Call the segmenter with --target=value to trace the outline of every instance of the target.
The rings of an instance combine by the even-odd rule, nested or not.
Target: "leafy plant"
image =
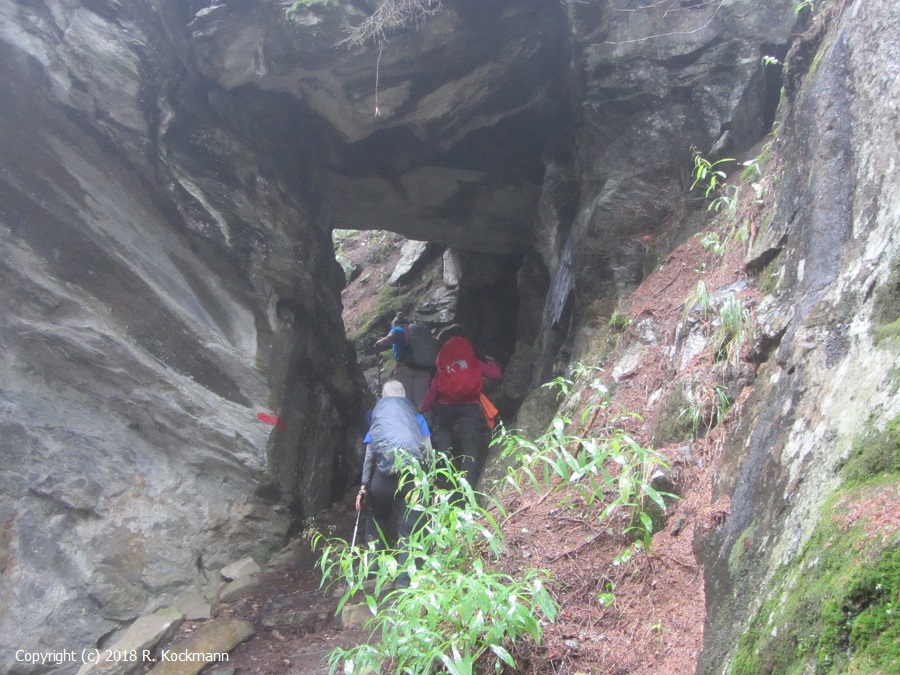
[[[631,323],[631,318],[627,313],[616,310],[611,314],[608,324],[611,329],[617,332],[624,332]]]
[[[726,241],[721,238],[718,233],[712,231],[704,233],[700,243],[706,251],[712,249],[717,255],[722,256],[726,251]],[[700,236],[699,234],[694,236]]]
[[[626,564],[643,549],[643,541],[635,541],[632,545],[627,547],[617,556],[613,559],[612,563],[614,567],[619,567]]]
[[[586,364],[582,362],[575,362],[570,368],[570,374],[577,379],[588,377],[596,378],[597,375],[605,371],[600,367],[595,365]],[[594,382],[592,381],[591,385],[593,386]]]
[[[500,429],[493,442],[501,448],[504,457],[511,457],[517,461],[507,477],[508,483],[518,490],[524,482],[537,490],[571,490],[588,506],[604,505],[598,516],[599,522],[607,521],[620,511],[631,513],[630,523],[625,531],[634,534],[649,548],[653,530],[652,520],[642,506],[650,500],[665,511],[664,497],[673,496],[658,491],[649,483],[654,470],[668,467],[663,454],[641,445],[616,424],[627,417],[639,418],[636,414],[627,412],[612,416],[611,422],[595,436],[585,436],[571,433],[572,419],[556,415],[545,433],[533,441],[505,428]],[[598,407],[608,408],[608,397],[599,405],[586,407],[586,415]]]
[[[684,307],[684,314],[683,318],[686,320],[688,316],[695,307],[698,311],[702,320],[707,320],[710,312],[711,307],[709,295],[707,291],[705,282],[700,280],[685,300]]]
[[[816,4],[817,0],[803,0],[799,2],[794,12],[799,14],[803,10],[808,8],[812,14],[816,12]]]
[[[724,418],[731,406],[731,401],[728,396],[726,388],[720,384],[715,384],[708,388],[704,388],[696,398],[694,403],[688,405],[679,412],[679,418],[685,419],[689,424],[693,438],[698,438],[710,430],[720,421]]]
[[[601,606],[606,607],[615,604],[615,584],[611,582],[607,582],[604,586],[604,591],[597,596],[597,600]]]
[[[679,412],[679,418],[685,419],[689,423],[693,438],[699,438],[701,434],[701,428],[703,427],[704,411],[702,401],[698,401],[697,403],[687,406]]]
[[[734,295],[730,295],[724,302],[719,313],[719,324],[712,337],[712,341],[715,358],[737,366],[742,348],[753,336],[753,330],[752,317],[749,309]]]
[[[745,218],[737,228],[733,231],[732,235],[735,240],[739,242],[747,242],[750,237],[750,220]]]
[[[473,673],[477,661],[479,667],[516,668],[509,648],[524,637],[540,642],[543,622],[556,620],[557,607],[545,585],[547,572],[532,569],[515,578],[492,570],[490,564],[505,549],[499,525],[489,512],[478,505],[477,494],[444,456],[435,466],[427,472],[417,468],[409,477],[400,480],[412,482],[407,505],[420,513],[420,524],[402,550],[349,547],[345,540],[314,536],[313,547],[319,549],[323,585],[345,581],[347,587],[338,605],[339,612],[349,599],[361,596],[374,616],[367,624],[377,638],[348,649],[338,648],[329,655],[330,672],[394,672],[427,673],[432,672]],[[410,576],[410,587],[391,589],[392,582],[404,571]]]
[[[600,380],[597,375],[604,371],[600,366],[588,365],[578,361],[569,368],[569,373],[573,379],[560,376],[542,385],[542,387],[550,389],[555,388],[559,390],[557,393],[557,399],[561,399],[567,397],[570,390],[578,380],[587,377],[592,377],[588,387],[599,393],[603,399],[608,400],[609,396],[609,392],[607,388]],[[585,410],[585,416],[591,412],[593,408]]]
[[[717,418],[721,420],[728,412],[732,404],[732,402],[725,387],[719,384],[715,384],[713,387],[713,394],[714,402]]]
[[[727,175],[721,168],[716,167],[727,162],[731,162],[736,161],[732,158],[725,158],[712,162],[702,156],[699,151],[694,150],[694,167],[693,172],[694,180],[691,186],[691,190],[700,185],[704,192],[704,196],[707,197],[722,185]]]
[[[718,193],[708,206],[708,210],[718,213],[724,211],[735,217],[742,189],[749,184],[753,189],[756,203],[761,203],[765,189],[764,185],[765,179],[763,168],[768,160],[771,149],[772,141],[768,141],[758,156],[741,163],[740,181],[730,185],[723,185],[726,175],[724,171],[715,168],[719,163],[734,161],[733,159],[722,159],[715,162],[710,162],[695,151],[692,189],[699,185],[705,189],[704,196],[708,197],[714,192]],[[778,63],[774,57],[763,57],[772,61]]]
[[[710,204],[707,209],[717,213],[724,210],[733,215],[736,211],[742,185],[730,185],[725,188]]]

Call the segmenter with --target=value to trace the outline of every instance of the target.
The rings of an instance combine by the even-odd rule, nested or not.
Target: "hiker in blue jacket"
[[[359,512],[366,500],[370,504],[366,518],[366,543],[377,550],[387,546],[384,536],[393,515],[396,519],[399,555],[398,563],[402,569],[408,556],[403,550],[409,537],[420,523],[422,512],[411,508],[406,499],[413,486],[410,480],[401,481],[404,467],[413,462],[423,463],[431,461],[430,431],[424,417],[417,413],[411,401],[406,398],[403,385],[394,379],[384,383],[381,398],[373,409],[370,428],[364,440],[366,451],[363,467],[361,487],[356,500],[356,508]],[[402,571],[395,583],[401,588],[410,584],[408,572]]]
[[[392,320],[391,329],[386,335],[375,342],[376,353],[391,348],[395,363],[391,376],[402,384],[407,396],[415,405],[420,412],[422,402],[431,382],[434,367],[433,358],[431,363],[421,365],[414,363],[409,343],[409,327],[411,323],[407,315],[401,312]]]

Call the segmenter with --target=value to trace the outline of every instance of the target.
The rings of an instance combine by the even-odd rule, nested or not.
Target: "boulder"
[[[202,595],[196,592],[190,592],[181,596],[173,603],[173,607],[182,612],[183,618],[187,621],[206,620],[211,617],[211,603]]]
[[[149,675],[194,675],[211,663],[227,660],[227,654],[255,633],[255,629],[251,623],[238,618],[228,618],[213,621],[203,625],[187,638],[161,650],[158,663],[149,671]]]
[[[259,579],[253,575],[248,575],[239,577],[225,585],[221,590],[219,594],[219,600],[224,603],[231,603],[252,592],[259,586]]]
[[[408,240],[403,243],[401,250],[401,258],[396,264],[388,280],[389,285],[397,285],[403,283],[410,278],[412,274],[424,259],[428,246],[427,242]]]
[[[374,615],[367,604],[354,604],[346,603],[342,609],[341,614],[341,623],[344,628],[363,628],[365,625]]]
[[[262,571],[260,567],[252,557],[247,557],[224,567],[220,570],[220,575],[227,580],[233,580],[243,576],[257,574]]]
[[[78,675],[126,675],[140,671],[150,665],[150,660],[142,657],[152,652],[158,644],[172,637],[182,622],[182,613],[179,609],[165,608],[153,614],[139,618],[130,626],[122,638],[110,647],[96,652],[98,660],[92,663],[87,663],[78,671]],[[106,660],[105,655],[125,655],[129,658]],[[136,654],[137,658],[129,657]]]

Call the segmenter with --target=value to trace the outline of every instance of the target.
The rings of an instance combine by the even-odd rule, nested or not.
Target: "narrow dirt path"
[[[295,539],[264,568],[256,591],[231,604],[213,606],[214,617],[236,616],[251,622],[256,628],[255,635],[235,649],[228,663],[209,667],[202,672],[212,674],[315,675],[328,673],[327,656],[334,647],[349,647],[366,640],[367,632],[358,629],[342,628],[340,618],[334,615],[340,595],[319,588],[321,577],[317,562],[318,558],[306,540]],[[331,536],[351,538],[356,515],[353,505],[354,489],[347,498],[316,517],[316,527]]]

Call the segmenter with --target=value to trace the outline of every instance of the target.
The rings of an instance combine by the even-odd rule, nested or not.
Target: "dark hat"
[[[453,324],[444,328],[438,333],[437,340],[441,345],[453,337],[463,337],[467,339],[469,338],[468,333],[462,325],[458,324]]]

